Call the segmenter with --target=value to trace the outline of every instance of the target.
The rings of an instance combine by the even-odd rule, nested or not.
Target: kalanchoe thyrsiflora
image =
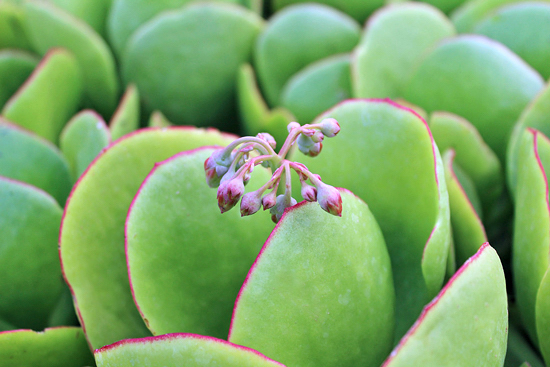
[[[245,137],[237,139],[226,147],[215,151],[204,163],[207,183],[211,187],[218,187],[217,197],[219,209],[223,213],[234,207],[242,197],[240,210],[242,216],[254,214],[263,206],[264,211],[269,208],[273,221],[277,222],[283,214],[285,209],[296,204],[296,200],[291,195],[291,169],[298,174],[301,184],[301,192],[304,199],[308,201],[318,201],[322,209],[331,214],[341,216],[342,208],[342,202],[339,192],[333,187],[322,182],[320,176],[310,172],[305,165],[287,160],[286,157],[292,145],[297,144],[299,150],[305,154],[314,157],[321,152],[323,138],[336,136],[340,129],[338,122],[334,119],[328,118],[316,124],[311,124],[302,126],[295,122],[289,123],[288,128],[289,134],[278,155],[274,150],[276,143],[273,137],[266,133],[261,133],[254,137]],[[271,179],[255,191],[244,194],[244,188],[254,168],[258,164],[270,169],[273,173]]]

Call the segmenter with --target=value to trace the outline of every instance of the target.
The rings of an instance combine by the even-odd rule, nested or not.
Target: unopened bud
[[[307,155],[311,157],[315,157],[315,156],[319,155],[322,149],[322,143],[318,142],[320,143],[315,143],[309,150],[306,154]]]
[[[253,191],[246,194],[242,197],[240,208],[241,216],[246,216],[251,215],[257,212],[261,208],[262,204],[261,194],[257,191]]]
[[[206,175],[206,180],[209,187],[214,188],[219,186],[222,176],[227,172],[228,168],[220,165],[216,162],[214,157],[210,155],[210,157],[206,159],[204,163],[204,167]]]
[[[305,201],[313,202],[317,200],[317,192],[316,188],[310,185],[309,185],[302,181],[301,190],[301,194]]]
[[[265,141],[274,149],[275,149],[277,144],[274,138],[271,134],[267,133],[260,133],[256,136],[259,138]]]
[[[339,123],[338,123],[336,119],[332,118],[329,118],[322,120],[320,124],[321,126],[321,131],[325,136],[330,138],[335,136],[339,133],[340,129]]]
[[[271,209],[276,203],[276,193],[274,190],[263,197],[262,200],[263,210]]]
[[[284,194],[280,194],[282,195],[277,196],[276,203],[270,210],[271,215],[271,219],[276,223],[280,220],[283,214],[286,209],[287,208],[297,204],[297,202],[294,198],[290,197],[290,202],[288,199]]]
[[[316,130],[314,134],[311,137],[312,141],[315,143],[319,143],[323,141],[324,137],[323,133],[321,131],[317,130]]]
[[[217,195],[218,205],[222,213],[226,212],[235,206],[238,202],[240,198],[244,193],[244,184],[242,178],[236,177],[229,180],[223,181],[220,185],[218,189]]]
[[[295,122],[291,122],[287,125],[287,129],[289,133],[294,129],[296,128],[300,128],[301,125],[299,123]]]
[[[317,200],[322,209],[333,215],[341,216],[342,210],[342,200],[339,191],[335,188],[329,185],[320,182],[317,186]]]

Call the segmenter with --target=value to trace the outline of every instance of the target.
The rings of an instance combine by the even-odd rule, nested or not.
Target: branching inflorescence
[[[215,151],[204,163],[207,183],[212,188],[218,187],[217,195],[218,205],[222,213],[226,212],[235,206],[242,197],[240,209],[242,216],[254,214],[263,206],[263,210],[270,209],[273,222],[278,222],[286,208],[293,206],[297,203],[291,194],[291,169],[297,173],[301,184],[301,194],[304,199],[311,202],[317,201],[322,209],[333,215],[341,216],[342,208],[342,201],[339,191],[335,188],[322,182],[320,176],[312,173],[301,163],[289,161],[286,157],[295,142],[301,152],[312,157],[316,156],[320,153],[324,137],[334,137],[341,130],[338,122],[332,118],[326,118],[319,123],[302,126],[295,121],[288,125],[289,134],[278,154],[275,152],[276,142],[270,134],[261,133],[254,137],[244,137],[237,139],[226,147]],[[255,191],[244,193],[246,185],[254,168],[258,164],[271,169],[272,177],[263,185]]]

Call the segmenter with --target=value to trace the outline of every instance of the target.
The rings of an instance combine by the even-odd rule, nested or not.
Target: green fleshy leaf
[[[463,264],[467,259],[475,254],[487,239],[484,227],[476,209],[476,203],[479,203],[479,199],[473,187],[468,191],[465,187],[465,183],[464,179],[469,177],[465,175],[462,181],[458,179],[460,167],[454,164],[455,154],[455,150],[448,150],[443,156],[443,160],[445,168],[445,179],[449,196],[452,230],[456,255],[457,264]],[[470,181],[472,187],[474,183]]]
[[[503,269],[496,251],[486,244],[462,266],[434,300],[424,308],[421,316],[385,362],[382,367],[417,366],[446,366],[451,360],[453,365],[460,366],[476,365],[490,367],[502,367],[506,352],[508,319],[506,287]]]
[[[392,262],[396,296],[396,334],[399,339],[417,318],[423,307],[439,290],[443,283],[450,243],[450,226],[448,196],[445,185],[444,172],[439,154],[426,123],[411,111],[389,101],[377,100],[351,100],[341,103],[318,118],[315,123],[327,117],[334,117],[340,124],[341,130],[336,138],[323,140],[323,151],[319,157],[311,158],[303,156],[295,157],[305,164],[311,171],[320,174],[324,181],[333,185],[350,189],[366,202],[376,218],[384,234]]]
[[[141,183],[155,164],[179,152],[205,145],[227,144],[234,137],[221,134],[217,131],[188,128],[167,128],[163,129],[149,129],[137,132],[117,141],[101,154],[77,183],[66,206],[60,237],[60,252],[65,276],[73,291],[81,322],[85,328],[87,337],[94,349],[125,338],[147,336],[149,332],[142,320],[132,298],[128,278],[124,248],[124,225],[128,208]]]
[[[76,110],[79,103],[82,89],[79,67],[74,57],[67,51],[60,49],[56,49],[49,52],[42,60],[28,79],[3,107],[2,115],[9,120],[28,129],[57,144],[59,134],[63,127]]]
[[[266,28],[257,41],[255,52],[255,65],[261,87],[268,102],[271,106],[279,105],[282,90],[288,79],[297,72],[312,62],[322,59],[334,54],[350,52],[359,41],[360,27],[352,18],[332,8],[323,5],[311,3],[292,6],[284,9],[271,18]]]
[[[173,126],[173,124],[159,111],[154,111],[151,115],[147,125],[150,127],[159,127],[161,128]]]
[[[352,66],[352,80],[354,96],[358,98],[395,98],[402,95],[403,89],[410,77],[415,67],[425,55],[426,51],[430,49],[439,41],[455,34],[454,27],[446,17],[437,9],[425,4],[409,2],[404,4],[390,6],[383,8],[374,14],[368,21],[359,45],[355,50],[355,55]]]
[[[342,190],[342,217],[331,216],[321,210],[316,203],[302,203],[286,212],[266,243],[248,275],[236,303],[229,338],[231,342],[253,348],[270,357],[290,366],[369,366],[379,365],[391,348],[393,341],[394,311],[394,297],[390,261],[381,231],[367,205],[348,191]]]
[[[48,141],[9,123],[0,117],[0,175],[33,185],[47,192],[55,198],[62,207],[68,196],[72,186],[72,182],[67,161],[56,147]]]
[[[422,1],[426,3],[436,7],[439,9],[443,12],[447,14],[449,13],[464,3],[464,0],[424,0]],[[391,3],[391,1],[386,1]]]
[[[283,365],[268,358],[256,351],[221,340],[200,335],[188,334],[170,334],[162,336],[128,340],[124,340],[95,351],[95,356],[98,367],[127,367],[134,366],[134,361],[139,361],[139,366],[150,367],[162,365],[170,366],[203,367],[217,366],[230,367],[284,367]]]
[[[266,212],[241,219],[238,208],[221,216],[216,199],[216,191],[205,184],[204,163],[214,149],[200,149],[195,151],[181,153],[157,165],[143,183],[131,206],[126,223],[126,251],[129,275],[135,301],[143,318],[154,335],[178,332],[194,333],[222,338],[227,337],[235,299],[248,271],[273,227],[270,215]],[[259,167],[254,170],[251,182],[247,184],[247,191],[253,191],[269,180],[270,176],[265,169]]]
[[[550,364],[550,268],[546,272],[541,282],[541,284],[537,293],[536,304],[536,326],[540,349],[546,363],[546,364]]]
[[[520,162],[517,179],[516,195],[515,199],[516,205],[514,223],[513,252],[512,260],[516,300],[524,325],[532,341],[537,345],[537,338],[535,308],[537,294],[542,280],[550,264],[549,256],[550,250],[550,211],[548,203],[548,185],[546,172],[550,172],[550,141],[536,130],[529,129],[522,135],[518,161]]]
[[[539,74],[513,53],[498,43],[481,36],[468,35],[456,37],[441,43],[427,56],[413,75],[409,84],[405,89],[404,97],[426,109],[430,113],[436,110],[449,111],[465,118],[473,124],[486,142],[495,152],[500,159],[504,160],[506,146],[514,124],[527,104],[543,88],[543,81]]]
[[[100,36],[105,37],[105,26],[106,18],[109,12],[109,9],[113,0],[48,0],[60,8],[80,19],[84,21],[96,31]]]
[[[54,308],[62,290],[63,285],[57,249],[57,240],[62,211],[60,207],[51,196],[32,186],[0,176],[0,206],[2,210],[0,216],[0,273],[0,295],[0,316],[8,322],[20,328],[31,328],[39,330],[47,325],[48,317]],[[0,355],[0,362],[4,360]]]
[[[117,109],[111,119],[109,125],[113,141],[138,129],[140,122],[140,112],[139,91],[135,85],[131,84],[127,88]]]
[[[102,117],[93,111],[89,110],[84,110],[73,117],[65,127],[60,137],[60,146],[64,155],[68,160],[72,176],[75,181],[81,176],[89,165],[102,150],[109,145],[111,139],[109,131]]]
[[[0,49],[7,48],[30,49],[30,45],[25,32],[23,23],[25,18],[23,8],[15,1],[2,1],[0,4]]]
[[[547,39],[550,39],[550,3],[520,3],[502,7],[493,12],[482,21],[476,25],[473,32],[487,36],[503,44],[509,48],[539,72],[546,81],[550,76],[550,44]]]
[[[538,352],[534,350],[532,344],[530,344],[526,336],[519,330],[519,326],[514,325],[512,318],[509,323],[508,334],[508,345],[504,367],[516,367],[525,361],[529,367],[545,367]],[[512,314],[512,310],[510,310],[510,314]],[[521,367],[525,367],[523,364]]]
[[[69,288],[64,283],[64,286],[61,295],[58,300],[55,307],[49,316],[48,321],[48,327],[53,327],[74,325],[78,325],[78,320],[76,315],[73,301],[71,292]]]
[[[149,112],[155,109],[161,110],[170,120],[177,124],[224,127],[227,131],[234,111],[235,88],[237,72],[240,65],[250,59],[254,40],[263,27],[263,20],[256,14],[240,6],[220,3],[199,3],[189,5],[177,10],[161,14],[143,26],[134,34],[129,42],[122,60],[122,74],[126,82],[134,82],[139,89],[145,110]]]
[[[16,50],[0,50],[0,109],[31,74],[37,63],[37,58],[28,53]]]
[[[81,328],[73,327],[60,327],[47,329],[42,332],[37,332],[30,330],[18,330],[0,333],[0,359],[4,367],[38,366],[43,367],[50,367],[95,366],[93,356],[89,349]]]
[[[114,49],[120,57],[133,33],[142,25],[159,14],[163,12],[180,8],[185,5],[195,0],[157,0],[153,1],[147,0],[115,0],[110,11],[107,23],[109,38]],[[216,0],[233,3],[240,3],[240,0]]]
[[[527,128],[532,128],[540,131],[547,136],[550,136],[550,83],[547,83],[545,87],[524,110],[515,126],[508,145],[507,154],[507,175],[508,185],[512,193],[516,193],[517,177],[519,169],[519,154],[521,138]]]
[[[338,103],[351,97],[350,62],[350,55],[337,55],[313,63],[301,70],[289,79],[282,91],[281,100],[281,105],[286,108],[296,117],[298,122],[302,124],[306,124],[311,122],[321,113]]]
[[[112,114],[115,108],[119,90],[118,82],[113,55],[104,40],[89,26],[79,19],[47,2],[39,1],[29,1],[25,3],[26,29],[34,49],[43,55],[50,49],[56,47],[63,47],[70,51],[75,57],[79,64],[83,80],[84,95],[88,104],[105,116]]]

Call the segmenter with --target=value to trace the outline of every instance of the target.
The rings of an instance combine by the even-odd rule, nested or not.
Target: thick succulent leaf
[[[0,117],[0,175],[31,184],[47,192],[55,198],[62,207],[68,196],[72,186],[72,180],[70,176],[68,163],[57,148],[48,141],[20,128],[8,122]]]
[[[116,140],[123,136],[132,132],[139,128],[140,118],[140,110],[139,91],[135,85],[131,84],[127,88],[116,110],[109,123],[112,140]]]
[[[542,280],[537,294],[536,303],[536,321],[537,333],[540,349],[546,363],[550,365],[550,267],[546,272]]]
[[[151,115],[148,122],[148,126],[151,127],[160,127],[160,128],[173,126],[173,125],[160,111],[156,110]]]
[[[315,2],[328,5],[345,13],[356,19],[361,24],[365,21],[370,14],[378,8],[384,5],[384,0],[319,0]],[[276,11],[277,11],[286,6],[298,3],[310,2],[307,0],[272,0],[273,5]]]
[[[51,141],[57,143],[59,135],[63,127],[76,110],[81,98],[82,85],[80,75],[80,71],[76,59],[66,50],[54,49],[45,56],[27,80],[3,107],[2,115],[11,121],[26,128]]]
[[[503,269],[496,251],[486,244],[462,266],[432,302],[425,307],[421,315],[383,365],[383,367],[414,366],[443,366],[452,361],[452,365],[461,366],[471,366],[502,367],[506,352],[508,318],[506,286]]]
[[[44,328],[61,292],[63,286],[57,248],[57,239],[62,210],[53,198],[46,193],[32,186],[0,176],[0,234],[0,280],[0,295],[0,317],[17,327],[39,329]]]
[[[60,137],[60,147],[69,164],[72,177],[76,181],[100,152],[110,144],[111,137],[109,130],[101,116],[91,110],[84,110],[73,117],[65,127]]]
[[[73,327],[60,327],[56,328],[50,328],[41,332],[37,332],[30,330],[17,330],[4,332],[0,332],[0,361],[2,361],[2,366],[7,367],[35,366],[46,367],[55,367],[94,366],[94,359],[92,354],[89,349],[85,338],[81,328]]]
[[[30,75],[37,64],[37,59],[32,55],[22,51],[8,49],[6,50],[0,50],[0,109],[17,90]]]
[[[116,53],[121,56],[128,41],[133,33],[142,25],[164,11],[177,9],[194,0],[157,0],[153,1],[147,0],[114,0],[107,20],[107,24],[109,39]],[[239,4],[241,0],[217,0]]]
[[[255,52],[255,64],[260,85],[269,104],[275,106],[279,104],[282,90],[288,79],[297,72],[310,63],[338,53],[350,52],[359,41],[360,27],[352,18],[334,9],[324,5],[311,3],[297,5],[283,9],[270,19],[268,25],[257,41]]]
[[[338,103],[351,97],[350,62],[350,54],[333,56],[313,63],[303,69],[290,78],[282,90],[281,101],[281,105],[289,110],[296,117],[298,122],[302,124],[306,124],[311,122],[321,113]]]
[[[461,169],[458,165],[454,164],[456,154],[454,150],[448,150],[443,156],[443,161],[445,169],[445,178],[449,195],[452,230],[457,263],[462,264],[470,257],[474,255],[487,240],[487,236],[479,215],[479,199],[472,181],[463,173],[459,173]],[[461,180],[456,176],[463,176]],[[475,210],[477,205],[478,211]]]
[[[467,35],[450,39],[439,44],[423,61],[414,73],[404,93],[405,98],[431,112],[437,110],[449,111],[465,118],[474,125],[488,145],[493,149],[500,159],[504,160],[506,147],[513,125],[526,105],[543,88],[543,81],[539,74],[508,49],[500,44],[485,37],[474,35]]]
[[[325,182],[350,189],[366,202],[375,216],[384,234],[391,258],[396,292],[396,336],[401,337],[417,318],[425,304],[436,295],[443,283],[450,241],[450,226],[448,196],[445,185],[444,172],[439,154],[426,123],[412,111],[388,101],[380,100],[349,100],[338,105],[318,118],[317,122],[326,117],[334,117],[340,124],[341,130],[336,138],[324,140],[322,154],[315,158],[302,156],[296,157],[314,172],[319,173]]]
[[[25,3],[26,31],[35,50],[43,54],[53,47],[62,47],[68,49],[75,57],[80,65],[83,81],[86,103],[105,116],[112,114],[115,108],[119,89],[113,55],[105,42],[90,26],[79,19],[49,3],[35,0]]]
[[[394,311],[394,296],[390,261],[381,231],[367,205],[349,191],[341,190],[343,211],[342,217],[332,216],[326,213],[315,203],[304,202],[286,211],[266,243],[249,273],[236,301],[229,338],[231,342],[258,350],[269,357],[291,366],[374,366],[380,364],[391,348],[393,341]]]
[[[143,318],[154,335],[178,332],[194,333],[223,338],[227,336],[235,300],[248,271],[274,225],[266,212],[242,218],[237,208],[221,216],[216,199],[216,191],[205,184],[204,162],[214,150],[209,148],[183,152],[155,166],[140,188],[131,206],[126,223],[126,251],[130,281],[135,301]],[[266,170],[258,166],[254,171],[251,182],[247,184],[247,191],[252,191],[271,178]]]
[[[515,326],[511,316],[508,331],[508,343],[504,365],[504,367],[516,367],[520,365],[523,367],[545,367],[545,365],[542,361],[539,353],[533,349],[533,345],[528,340],[528,339],[521,330],[521,326],[517,325]],[[510,309],[510,314],[512,314],[512,309]],[[522,362],[526,362],[523,365]]]
[[[106,18],[109,12],[109,9],[113,0],[48,0],[67,12],[84,21],[96,31],[101,37],[105,36],[105,26]]]
[[[483,212],[488,213],[495,202],[499,197],[503,190],[503,175],[501,165],[498,158],[493,151],[489,148],[473,125],[463,118],[459,116],[446,112],[437,111],[431,114],[429,123],[431,131],[439,149],[443,152],[449,149],[453,149],[456,153],[456,162],[473,181],[483,208]]]
[[[491,13],[475,26],[473,32],[487,36],[505,45],[518,55],[540,73],[545,80],[550,77],[550,44],[547,39],[550,39],[550,3],[520,3],[502,7]]]
[[[237,76],[237,94],[240,117],[243,127],[247,134],[252,136],[262,132],[267,132],[271,134],[277,142],[283,142],[288,134],[287,127],[288,123],[295,120],[291,113],[285,109],[280,107],[275,108],[271,111],[264,100],[262,95],[258,87],[252,66],[248,63],[242,65],[239,70]]]
[[[550,137],[550,83],[547,83],[545,87],[536,97],[524,110],[515,126],[508,145],[507,154],[507,179],[509,188],[513,194],[516,190],[518,169],[520,169],[519,162],[519,154],[521,138],[527,128],[532,128],[537,130]]]
[[[239,66],[249,60],[252,54],[253,43],[263,26],[263,20],[255,13],[237,5],[218,3],[200,3],[188,5],[178,10],[163,13],[140,28],[132,37],[128,44],[122,60],[122,72],[126,83],[134,82],[139,89],[145,110],[149,112],[158,108],[172,121],[177,124],[189,124],[199,126],[223,126],[227,129],[227,123],[234,111],[236,77]]]
[[[205,367],[215,366],[234,367],[284,367],[283,365],[268,358],[254,350],[227,342],[227,341],[199,335],[189,334],[170,334],[161,336],[126,340],[118,342],[95,351],[94,354],[98,367],[126,367],[135,366],[134,361],[139,361],[139,366],[150,367],[162,365],[168,366]]]
[[[30,45],[24,30],[24,11],[20,5],[13,1],[2,1],[0,4],[0,49],[7,48],[30,49]]]
[[[532,341],[536,344],[537,339],[535,309],[537,294],[542,280],[550,264],[549,254],[550,250],[550,208],[548,202],[548,185],[546,172],[550,169],[550,141],[539,132],[535,130],[528,129],[522,136],[518,162],[521,162],[519,166],[515,199],[516,205],[514,223],[513,252],[513,272],[517,304],[525,327]]]
[[[367,23],[360,44],[355,50],[355,55],[352,65],[353,74],[352,79],[354,97],[361,98],[395,98],[402,95],[402,91],[414,68],[422,59],[423,55],[439,41],[455,34],[454,26],[439,10],[425,4],[409,2],[385,7],[373,14]]]
[[[124,248],[124,225],[128,208],[141,183],[155,164],[179,152],[205,145],[225,144],[232,140],[231,136],[221,135],[218,131],[187,128],[170,128],[141,130],[117,141],[97,158],[80,179],[75,187],[65,208],[60,237],[60,253],[65,277],[72,289],[81,322],[93,348],[97,348],[125,338],[147,336],[149,333],[138,312],[132,298],[128,278]]]

